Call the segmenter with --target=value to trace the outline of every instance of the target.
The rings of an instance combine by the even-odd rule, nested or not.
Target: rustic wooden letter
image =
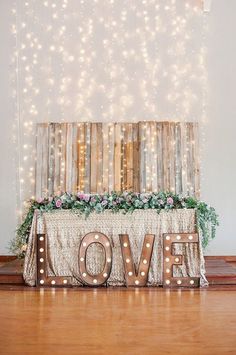
[[[44,234],[37,234],[37,278],[36,282],[37,286],[50,286],[54,287],[61,286],[59,287],[71,286],[71,277],[63,276],[48,276],[47,273],[47,250],[46,235]]]
[[[163,234],[163,287],[188,287],[192,288],[199,287],[199,283],[200,279],[199,277],[173,277],[173,265],[182,265],[182,255],[172,255],[171,249],[173,243],[199,243],[199,237],[197,233],[192,234],[186,233],[182,234],[174,233],[169,234]]]
[[[136,272],[131,250],[129,239],[129,236],[126,234],[119,234],[124,267],[126,283],[127,286],[145,286],[147,282],[153,248],[154,241],[155,237],[153,234],[145,234],[139,265],[137,272]]]
[[[105,283],[109,277],[111,271],[112,265],[112,251],[111,244],[107,236],[99,232],[90,232],[84,236],[81,242],[79,250],[79,266],[81,277],[82,282],[87,285],[92,286],[97,286],[101,285]],[[86,256],[88,247],[94,243],[98,243],[104,248],[105,252],[105,260],[104,267],[102,272],[96,275],[92,275],[88,273],[86,266]]]

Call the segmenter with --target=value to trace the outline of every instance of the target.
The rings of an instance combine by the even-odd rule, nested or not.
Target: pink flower
[[[172,197],[168,197],[167,200],[167,204],[169,205],[173,205],[174,202]]]
[[[39,198],[35,201],[37,201],[38,204],[39,202],[39,204],[43,202],[45,200],[43,198]]]
[[[79,192],[77,196],[78,196],[79,199],[85,201],[85,202],[89,202],[90,199],[90,195],[88,194],[81,193]]]
[[[90,198],[90,195],[88,194],[84,194],[83,200],[87,202],[89,202]]]
[[[56,207],[59,208],[62,206],[62,202],[59,198],[56,202]]]

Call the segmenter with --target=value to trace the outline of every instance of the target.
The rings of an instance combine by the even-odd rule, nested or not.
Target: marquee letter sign
[[[54,286],[52,287],[58,286],[62,287],[67,286],[71,286],[71,277],[65,276],[48,276],[47,273],[47,250],[46,235],[42,234],[37,234],[37,286]]]
[[[108,281],[112,268],[112,247],[109,238],[101,232],[90,232],[82,238],[79,249],[79,270],[81,282],[85,285],[92,286],[100,286]],[[163,287],[183,287],[194,288],[199,287],[200,281],[200,277],[173,277],[173,265],[182,265],[183,255],[172,255],[172,245],[175,243],[199,243],[199,236],[195,233],[170,233],[168,234],[163,234]],[[155,238],[155,234],[146,234],[144,238],[138,269],[136,270],[134,263],[128,234],[120,234],[119,236],[125,274],[126,286],[146,286],[147,282]],[[37,234],[37,286],[49,286],[53,287],[58,286],[72,286],[72,277],[68,276],[47,276],[47,239],[45,234]],[[95,243],[100,244],[105,252],[105,259],[103,269],[99,274],[93,275],[88,272],[86,262],[88,247]]]
[[[92,232],[85,235],[82,240],[80,245],[79,252],[79,266],[82,282],[90,286],[99,286],[105,283],[109,277],[111,271],[112,263],[112,250],[110,242],[107,236],[101,233],[97,232]],[[89,246],[94,243],[98,243],[104,248],[105,254],[105,260],[104,267],[102,272],[96,275],[92,275],[88,273],[86,266],[86,257],[87,251]]]
[[[133,260],[130,244],[129,237],[127,234],[119,234],[122,253],[125,274],[126,286],[145,286],[147,282],[153,248],[154,241],[155,237],[153,234],[145,234],[141,255],[137,272],[136,273],[135,266]]]
[[[163,287],[177,287],[175,286],[183,287],[199,287],[199,283],[200,279],[199,277],[173,277],[173,265],[182,265],[182,255],[172,255],[171,249],[173,243],[199,243],[199,238],[198,234],[184,234],[173,233],[169,234],[164,234],[163,237]]]

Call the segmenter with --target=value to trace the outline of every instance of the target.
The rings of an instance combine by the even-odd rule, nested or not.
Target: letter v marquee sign
[[[79,249],[79,270],[81,283],[85,285],[94,287],[106,284],[112,270],[112,248],[110,240],[105,234],[98,232],[90,232],[82,238]],[[144,238],[138,269],[136,270],[133,259],[129,237],[127,234],[120,234],[119,236],[122,255],[124,268],[124,274],[127,287],[132,286],[147,286],[148,276],[153,251],[155,236],[154,234],[146,234]],[[198,234],[182,233],[183,234],[171,233],[167,234],[163,234],[163,287],[185,287],[192,288],[199,287],[200,277],[173,277],[174,265],[182,265],[182,261],[183,255],[172,255],[172,244],[177,243],[199,243],[199,238]],[[47,276],[47,240],[46,235],[37,235],[37,285],[41,287],[48,286],[71,286],[72,279],[72,275],[64,276]],[[92,275],[87,271],[86,260],[88,248],[92,243],[98,243],[104,249],[105,255],[105,260],[102,271],[96,275]]]
[[[147,283],[149,269],[152,255],[153,247],[155,236],[152,234],[145,234],[139,265],[138,269],[136,272],[133,260],[128,234],[119,234],[122,253],[124,268],[125,272],[126,286],[145,286]]]

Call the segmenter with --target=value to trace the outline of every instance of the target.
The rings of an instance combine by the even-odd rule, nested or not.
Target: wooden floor
[[[0,290],[0,354],[88,354],[185,354],[189,355],[200,354],[236,354],[236,288],[231,288],[227,291],[204,290],[172,291],[166,291],[161,289],[90,289],[80,291],[72,289],[50,290],[21,289],[14,286],[15,292],[6,288]]]
[[[43,289],[31,288],[23,285],[22,270],[22,262],[17,259],[4,264],[0,268],[0,355],[17,354],[69,354],[106,354],[110,355],[123,354],[176,354],[196,355],[207,354],[236,354],[236,266],[235,257],[227,259],[210,258],[206,260],[207,277],[210,283],[211,287],[192,290],[174,290],[170,291],[159,288],[131,289],[122,288],[94,289],[83,288],[63,289]]]

